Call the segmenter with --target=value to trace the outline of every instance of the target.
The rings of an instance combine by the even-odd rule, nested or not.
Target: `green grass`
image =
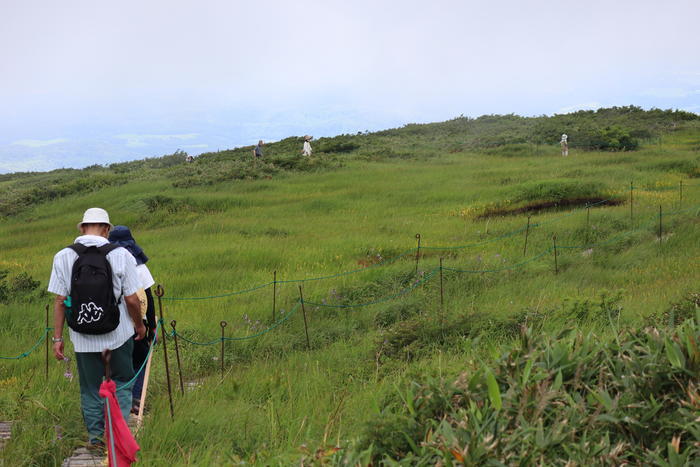
[[[169,298],[216,295],[270,282],[276,270],[278,281],[309,278],[353,270],[416,247],[415,233],[421,233],[420,273],[434,271],[442,255],[446,269],[501,269],[550,250],[554,234],[560,246],[603,242],[621,233],[618,240],[587,249],[560,249],[556,275],[551,251],[519,268],[491,274],[444,273],[444,309],[440,307],[439,274],[405,297],[366,307],[341,308],[307,307],[311,348],[307,351],[301,311],[276,330],[252,340],[226,343],[226,376],[219,381],[219,346],[201,347],[181,343],[185,379],[202,379],[202,386],[183,396],[175,394],[175,419],[170,421],[161,349],[157,350],[149,394],[151,411],[139,440],[145,465],[208,465],[240,462],[286,465],[317,457],[340,463],[325,450],[338,444],[346,452],[358,453],[362,436],[390,399],[413,383],[459,375],[476,357],[495,362],[487,348],[474,345],[479,335],[495,348],[507,349],[523,323],[539,325],[549,334],[568,326],[595,332],[604,343],[614,336],[608,323],[594,319],[597,310],[619,310],[619,326],[635,329],[660,317],[698,287],[700,185],[690,172],[699,162],[697,124],[690,122],[665,135],[660,144],[644,144],[638,151],[621,153],[572,151],[569,158],[560,158],[558,147],[546,146],[483,151],[478,149],[441,150],[459,143],[460,134],[414,134],[399,129],[396,136],[361,135],[359,141],[393,140],[390,155],[403,154],[408,157],[373,157],[364,146],[326,157],[342,163],[322,164],[310,171],[279,171],[270,179],[235,180],[176,188],[168,168],[130,175],[127,183],[38,203],[0,222],[0,269],[9,270],[9,280],[24,271],[47,285],[53,255],[76,237],[75,224],[88,206],[107,208],[114,223],[128,225],[150,258],[149,267]],[[78,408],[78,384],[63,377],[64,365],[51,361],[49,381],[44,382],[42,349],[21,361],[0,361],[0,418],[17,420],[12,440],[1,455],[8,465],[55,465],[85,437]],[[227,320],[227,336],[247,336],[271,324],[272,287],[250,293],[204,301],[163,301],[166,324],[176,318],[179,333],[199,342],[218,338],[220,320]],[[353,274],[304,283],[304,296],[309,302],[349,304],[376,300],[398,292],[414,280],[415,256],[409,255],[393,263]],[[45,297],[34,296],[0,305],[0,355],[15,355],[29,348],[43,331]],[[529,233],[527,254],[523,255],[524,233],[498,238],[526,226],[527,213],[480,218],[488,209],[599,195],[619,199],[622,205],[592,207],[587,229],[586,210],[570,206],[529,212],[534,225]],[[288,313],[299,299],[298,283],[278,284],[277,306]],[[664,209],[664,242],[657,241],[658,205]],[[634,181],[634,229],[630,232],[629,181]],[[678,181],[684,180],[683,213],[670,215],[679,208]],[[462,249],[438,250],[429,247],[476,244]],[[61,426],[62,439],[56,440],[55,426]]]

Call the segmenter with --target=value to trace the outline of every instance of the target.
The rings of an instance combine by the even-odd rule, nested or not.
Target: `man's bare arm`
[[[65,312],[66,308],[64,302],[67,297],[60,295],[56,295],[54,303],[54,324],[53,337],[56,339],[62,338],[65,318]],[[63,340],[59,342],[54,342],[53,347],[54,356],[58,360],[64,360],[64,345]]]

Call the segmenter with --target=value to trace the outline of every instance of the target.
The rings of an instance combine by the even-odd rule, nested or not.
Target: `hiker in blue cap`
[[[134,370],[137,371],[142,367],[148,356],[149,348],[155,334],[156,325],[155,308],[151,288],[155,282],[147,266],[148,258],[141,247],[137,244],[131,233],[130,229],[126,226],[118,225],[113,228],[109,235],[109,241],[124,248],[131,253],[137,263],[136,270],[140,284],[140,288],[137,293],[141,302],[142,319],[148,330],[147,339],[134,341],[133,362]],[[132,412],[138,414],[144,380],[144,373],[142,370],[134,384],[132,395]]]

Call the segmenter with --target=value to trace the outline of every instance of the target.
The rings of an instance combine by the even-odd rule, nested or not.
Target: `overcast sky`
[[[0,15],[0,172],[75,167],[162,155],[180,148],[193,154],[307,133],[319,136],[395,127],[406,123],[444,120],[460,115],[476,116],[488,113],[549,114],[614,105],[673,108],[700,112],[700,1],[692,0],[645,1],[517,0],[466,1],[358,0],[353,1],[123,0],[118,2],[62,0],[1,0]]]

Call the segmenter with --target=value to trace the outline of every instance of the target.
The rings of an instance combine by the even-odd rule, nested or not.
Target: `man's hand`
[[[65,310],[66,308],[64,302],[67,297],[60,295],[56,295],[54,302],[54,338],[61,338],[63,334],[63,329],[65,317]],[[64,360],[64,343],[61,339],[61,341],[53,343],[53,349],[54,355],[57,360]]]
[[[135,326],[135,332],[137,335],[134,340],[141,340],[145,338],[147,330],[145,325],[144,325],[142,321],[139,321]]]
[[[57,342],[53,343],[53,350],[55,358],[60,361],[64,360],[65,356],[64,355],[64,341],[59,341],[61,342]]]

